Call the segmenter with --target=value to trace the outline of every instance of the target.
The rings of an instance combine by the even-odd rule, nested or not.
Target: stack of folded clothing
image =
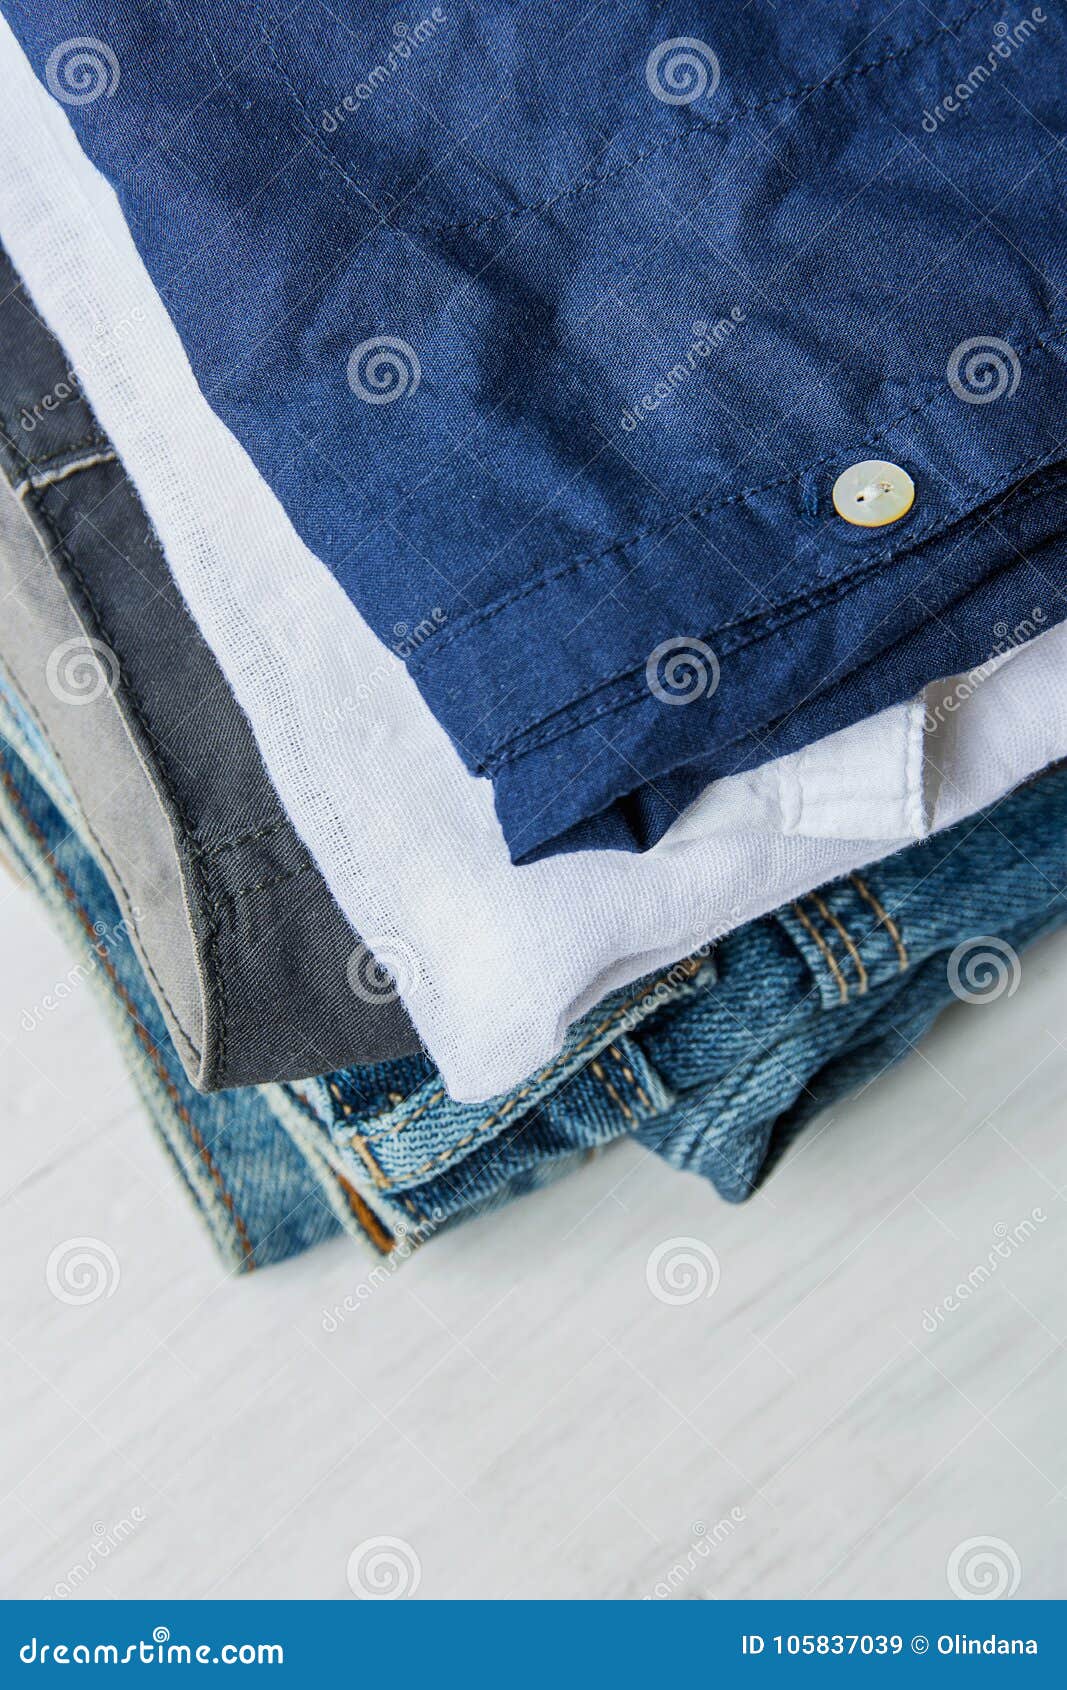
[[[1039,7],[1007,23],[987,4],[778,8],[696,7],[691,36],[671,37],[658,4],[592,14],[569,36],[546,11],[438,6],[413,23],[373,0],[355,21],[321,8],[116,0],[103,14],[68,0],[0,0],[0,597],[0,830],[9,867],[33,888],[102,984],[147,1111],[227,1263],[250,1271],[344,1230],[397,1260],[444,1226],[538,1186],[623,1134],[738,1201],[750,1195],[812,1115],[903,1057],[942,1007],[1013,983],[1022,947],[1067,919],[1067,218],[1067,29]],[[940,100],[989,52],[973,103]]]

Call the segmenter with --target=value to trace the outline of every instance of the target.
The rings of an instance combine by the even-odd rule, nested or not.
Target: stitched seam
[[[860,894],[874,911],[879,920],[885,925],[896,948],[899,960],[899,972],[906,970],[909,965],[908,954],[898,926],[879,901],[857,874],[851,874],[849,878]]]
[[[865,994],[868,988],[868,974],[859,950],[843,924],[827,905],[818,893],[812,892],[809,896],[819,911],[840,935],[855,965],[859,981],[859,995]]]
[[[127,920],[144,943],[134,913],[136,906],[117,865],[99,837],[90,820],[80,808],[80,800],[48,728],[12,670],[4,663],[4,672],[20,703],[32,720],[79,806],[80,818],[103,864],[110,870],[128,910]],[[201,1059],[201,1052],[182,1021],[156,973],[146,945],[143,958],[139,958],[145,971],[198,1063]]]
[[[136,1006],[120,978],[75,889],[50,848],[44,834],[26,807],[22,795],[5,762],[0,755],[0,780],[30,833],[35,839],[60,886],[92,943],[120,1001],[132,1020],[136,1035],[148,1054],[179,1116],[190,1132],[196,1149],[214,1181],[233,1220],[242,1244],[249,1270],[256,1267],[254,1250],[246,1228],[207,1143],[185,1105],[164,1063],[159,1049],[141,1020]]]
[[[529,1084],[521,1093],[515,1095],[502,1110],[487,1118],[480,1126],[473,1129],[447,1151],[431,1158],[404,1177],[408,1179],[418,1178],[436,1166],[445,1166],[462,1150],[486,1135],[519,1100],[565,1065],[604,1032],[620,1023],[635,1006],[654,994],[668,977],[664,976],[651,987],[627,1001],[569,1052],[564,1053]],[[379,1167],[359,1135],[354,1135],[350,1142],[364,1158],[379,1183],[388,1186],[394,1183]],[[687,978],[692,979],[702,964],[696,962],[691,964]]]
[[[905,421],[921,413],[945,394],[941,383],[865,439],[848,443],[784,476],[740,490],[721,499],[699,502],[658,522],[644,526],[588,554],[542,572],[463,618],[456,619],[429,637],[409,667],[426,666],[457,639],[500,614],[512,604],[615,554],[623,554],[641,540],[667,535],[687,521],[708,516],[760,494],[795,484],[813,471],[841,459],[846,450],[854,453],[882,441]],[[881,567],[895,552],[912,550],[917,541],[935,528],[976,507],[966,499],[924,526],[910,531],[903,545],[891,546],[873,567]],[[1047,350],[1067,337],[1066,328],[1051,336],[1037,337],[1016,350],[1019,357],[1037,350]],[[985,493],[987,497],[1047,454],[1039,452],[1027,461],[1013,467]],[[742,626],[755,618],[749,613],[721,626],[722,630]],[[794,596],[764,615],[771,615],[800,601]]]
[[[387,1189],[394,1183],[384,1172],[376,1160],[373,1154],[364,1141],[358,1134],[354,1134],[349,1142],[349,1148],[353,1148],[363,1161],[375,1182],[381,1189]]]
[[[100,432],[92,433],[76,443],[36,460],[22,449],[15,437],[16,430],[3,428],[0,433],[10,452],[21,460],[21,479],[30,482],[37,472],[45,472],[74,458],[80,458],[95,450],[103,449],[114,454],[111,441]]]
[[[531,1078],[521,1090],[511,1095],[499,1111],[485,1119],[475,1131],[486,1130],[500,1120],[537,1087],[552,1077],[561,1067],[593,1042],[615,1022],[617,1016],[623,1015],[654,992],[662,981],[631,999],[592,1031],[569,1052],[564,1052],[539,1074]],[[441,1087],[413,1112],[380,1132],[360,1135],[366,1142],[376,1142],[394,1135],[413,1123],[431,1106],[445,1097],[446,1091]],[[351,1113],[349,1107],[341,1102],[346,1113]],[[335,1092],[340,1103],[340,1094]]]
[[[435,225],[407,225],[407,232],[432,236],[473,231],[551,208],[563,201],[589,193],[632,171],[650,158],[684,146],[696,136],[707,133],[727,134],[743,120],[769,110],[795,108],[810,94],[835,87],[884,67],[942,39],[946,27],[952,31],[963,28],[978,13],[989,8],[990,0],[978,0],[975,4],[937,31],[903,45],[880,59],[867,62],[820,81],[804,85],[748,107],[739,108],[728,117],[718,120],[693,119],[684,134],[670,137],[600,174],[591,174],[549,197],[470,220],[461,220]]]
[[[341,1174],[331,1168],[331,1173],[341,1186],[354,1216],[375,1247],[384,1255],[389,1255],[395,1246],[395,1240],[359,1193]],[[323,1123],[318,1113],[303,1094],[293,1085],[283,1082],[281,1088],[313,1123],[320,1133],[323,1129]]]
[[[642,1085],[637,1079],[631,1067],[626,1061],[614,1043],[608,1049],[608,1054],[612,1056],[621,1068],[625,1078],[632,1085],[640,1100],[650,1112],[654,1110],[654,1106]]]
[[[49,512],[35,498],[34,503],[35,516],[52,540],[54,551],[62,558],[78,585],[98,633],[112,649],[116,647],[83,574]],[[126,677],[122,678],[123,695],[142,732],[157,751],[156,761],[161,780],[186,835],[191,835],[192,829],[167,777],[155,738],[151,735],[141,702]],[[223,1007],[218,1037],[219,1052],[218,1071],[223,1072],[226,1033],[225,1018],[225,998],[217,977],[217,936],[209,931],[206,951],[214,954],[215,968],[211,972],[211,981],[216,999]],[[200,1064],[204,1058],[164,994],[149,961],[147,970]],[[202,903],[207,905],[207,887],[197,869],[190,863],[190,870],[196,880]]]
[[[202,908],[208,910],[208,887],[192,850],[196,835],[169,772],[163,748],[149,726],[144,709],[128,678],[123,676],[122,691],[126,706],[152,750],[155,775],[183,829],[183,857]],[[219,935],[216,921],[212,916],[202,947],[208,1015],[216,1008],[216,1057],[213,1073],[204,1074],[205,1084],[226,1076],[228,1000],[219,965]],[[93,593],[57,525],[39,497],[32,500],[35,517],[53,542],[53,548],[63,560],[77,583],[97,632],[116,650],[116,643],[109,635]],[[201,1067],[205,1058],[186,1031],[160,988],[160,992]],[[53,338],[48,337],[53,358],[58,347]],[[111,441],[102,435],[98,443],[111,447]],[[149,976],[160,986],[149,963]],[[144,511],[133,489],[133,495],[139,509]],[[196,948],[196,932],[191,935]]]
[[[416,1121],[430,1108],[445,1098],[446,1092],[443,1087],[431,1095],[409,1115],[402,1120],[379,1132],[369,1132],[361,1135],[365,1142],[377,1142],[394,1135]],[[370,1119],[382,1119],[393,1111],[388,1110]],[[346,1107],[346,1113],[351,1113],[350,1109]]]
[[[339,1105],[346,1116],[352,1114],[352,1108],[344,1099],[336,1082],[328,1081],[327,1084],[329,1091]]]
[[[828,945],[799,903],[794,901],[791,907],[825,959],[837,987],[841,1002],[849,1002],[849,989],[841,970]]]
[[[251,896],[276,887],[311,871],[315,867],[311,862],[305,863],[255,884],[232,890],[221,890],[212,902],[212,909],[219,912],[225,904],[243,896]]]
[[[274,73],[294,101],[308,128],[304,131],[294,124],[297,133],[301,134],[316,155],[332,168],[328,180],[338,205],[351,215],[351,187],[349,170],[320,135],[318,121],[312,114],[305,98],[299,91],[286,70],[277,52],[266,21],[260,18],[262,44],[266,47]],[[363,229],[360,238],[360,245],[374,233],[374,229]],[[342,179],[341,183],[336,180],[338,172]],[[227,94],[232,98],[231,91],[227,85]],[[393,229],[394,234],[403,230]]]
[[[909,546],[879,558],[848,576],[839,576],[822,588],[780,604],[758,619],[746,618],[717,626],[706,635],[716,641],[716,652],[720,659],[755,644],[862,586],[871,576],[885,574],[895,562],[916,562],[916,542],[938,536],[940,529],[969,520],[981,507],[964,507],[913,532]],[[558,719],[584,700],[644,672],[643,662],[594,683],[563,702],[538,726],[522,730],[488,750],[479,763],[478,772],[494,771],[603,717],[651,701],[647,687],[637,686],[621,697],[559,723]],[[1011,501],[1011,512],[1016,512],[1058,490],[1067,480],[1063,470],[1050,467],[1050,477],[1038,487]],[[1010,469],[1001,481],[990,487],[988,503],[1041,462],[1044,452]],[[980,575],[964,589],[968,594],[999,571],[1015,567],[1018,559]],[[748,629],[732,641],[720,639],[723,630]]]
[[[288,826],[288,817],[280,816],[273,821],[256,829],[208,844],[195,843],[192,848],[196,855],[206,860],[212,860],[230,851],[259,840]]]
[[[335,1172],[334,1176],[340,1185],[355,1219],[376,1249],[383,1255],[390,1255],[394,1247],[394,1240],[374,1220],[373,1213],[355,1188],[341,1175]]]
[[[635,1122],[636,1118],[632,1109],[622,1098],[612,1082],[608,1077],[598,1059],[593,1059],[589,1065],[592,1072],[601,1083],[611,1099],[622,1113],[625,1119],[631,1123]]]
[[[41,490],[72,477],[77,473],[117,461],[115,451],[106,451],[71,461],[54,470],[30,475],[12,489],[21,501],[30,490]]]

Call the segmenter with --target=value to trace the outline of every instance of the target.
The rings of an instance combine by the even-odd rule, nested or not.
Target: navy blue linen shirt
[[[1046,627],[1065,614],[1067,45],[1062,4],[798,0],[780,7],[693,0],[686,6],[481,3],[337,6],[214,0],[1,0],[29,56],[111,182],[208,400],[245,446],[298,528],[386,643],[398,650],[470,768],[493,779],[498,814],[516,860],[585,845],[646,849],[709,780],[793,749],[984,658],[1037,609]],[[855,527],[836,514],[831,491],[840,472],[869,458],[905,469],[917,491],[909,513],[886,527]]]

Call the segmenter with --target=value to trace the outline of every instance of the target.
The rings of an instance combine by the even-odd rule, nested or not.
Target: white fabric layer
[[[924,731],[921,701],[884,713],[766,768],[717,782],[648,854],[578,853],[519,868],[510,864],[486,783],[470,776],[399,661],[376,639],[324,565],[303,546],[271,491],[199,391],[171,322],[142,264],[113,193],[81,151],[62,109],[42,90],[6,24],[0,20],[0,238],[79,375],[85,393],[138,488],[180,589],[249,718],[277,793],[349,920],[396,978],[416,1027],[456,1099],[478,1101],[510,1088],[556,1054],[569,1023],[607,992],[927,830],[950,825],[1067,750],[1067,643],[1061,632],[1045,634],[1001,665],[938,728]],[[923,799],[923,739],[941,782],[930,813]]]

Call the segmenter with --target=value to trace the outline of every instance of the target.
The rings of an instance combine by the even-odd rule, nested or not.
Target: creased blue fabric
[[[1033,939],[1067,921],[1067,765],[1059,766],[981,815],[734,932],[714,950],[608,999],[576,1027],[559,1059],[509,1094],[482,1105],[455,1104],[425,1056],[340,1070],[298,1085],[245,1087],[204,1097],[186,1082],[113,896],[84,839],[63,813],[77,813],[48,746],[10,688],[0,687],[0,832],[45,901],[67,919],[97,981],[109,987],[149,1112],[222,1253],[239,1269],[266,1265],[308,1247],[345,1226],[391,1260],[400,1260],[443,1227],[541,1187],[611,1141],[630,1133],[673,1165],[707,1177],[729,1201],[751,1196],[807,1122],[833,1099],[868,1084],[909,1050],[946,1004],[999,996],[1025,985],[1023,951]]]
[[[299,1086],[244,1087],[205,1098],[186,1082],[109,887],[84,840],[56,806],[73,804],[45,743],[9,688],[0,692],[0,832],[47,902],[79,917],[93,973],[111,988],[151,1116],[223,1254],[243,1270],[282,1259],[348,1226],[390,1259],[428,1241],[439,1228],[536,1189],[627,1132],[677,1166],[701,1174],[732,1202],[749,1197],[811,1117],[837,1097],[871,1082],[908,1051],[945,1005],[1017,990],[1025,945],[1067,920],[1067,766],[1061,766],[981,815],[732,933],[710,959],[698,957],[605,1002],[579,1025],[558,1061],[491,1105],[456,1105],[424,1057],[340,1070]]]
[[[2,0],[5,13],[119,198],[209,401],[246,446],[300,531],[387,643],[398,648],[471,769],[491,776],[502,825],[516,860],[567,847],[647,848],[710,779],[791,750],[986,658],[1001,626],[1042,609],[1048,625],[1065,615],[1064,479],[1067,46],[1061,6],[816,0],[775,7],[697,0],[682,14],[651,1],[585,11],[448,0],[417,15],[371,0],[358,9],[216,0]],[[902,464],[917,485],[912,512],[889,528],[856,529],[834,514],[830,490],[843,468],[870,457]]]

